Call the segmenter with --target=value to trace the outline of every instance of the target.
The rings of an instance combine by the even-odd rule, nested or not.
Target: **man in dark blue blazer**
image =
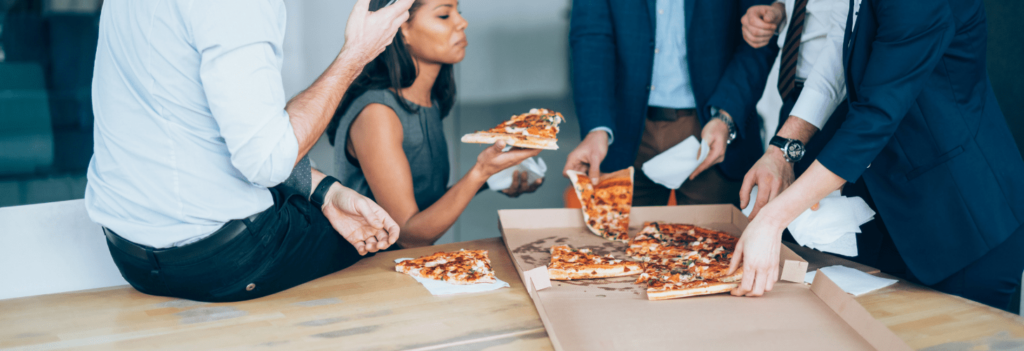
[[[754,104],[761,95],[777,47],[754,49],[744,42],[738,21],[750,6],[769,3],[773,0],[649,0],[645,1],[581,0],[573,3],[570,33],[574,99],[584,141],[569,155],[565,171],[576,170],[597,178],[602,170],[607,172],[638,165],[692,135],[708,142],[711,150],[706,160],[676,194],[678,203],[738,203],[739,180],[763,152]],[[637,169],[634,205],[665,205],[671,191],[652,182]]]
[[[986,73],[986,23],[983,0],[853,0],[842,50],[850,108],[846,120],[817,158],[815,164],[778,197],[768,203],[745,230],[734,258],[734,268],[742,260],[744,269],[743,283],[733,294],[760,295],[775,282],[780,232],[799,214],[842,184],[862,178],[894,243],[907,266],[909,278],[941,290],[1006,310],[1021,278],[1024,260],[1024,163],[996,101]]]

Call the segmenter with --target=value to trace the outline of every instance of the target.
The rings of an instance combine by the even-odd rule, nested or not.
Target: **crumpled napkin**
[[[788,228],[798,244],[807,247],[850,257],[858,256],[856,234],[861,233],[860,226],[874,219],[875,213],[861,197],[845,197],[837,190],[820,200],[818,211],[805,210],[801,215],[791,222]],[[754,186],[751,195],[749,204],[742,212],[749,217],[756,200],[758,187]]]
[[[528,175],[528,182],[532,184],[536,180],[544,177],[547,167],[542,158],[538,157],[526,159],[518,165],[503,170],[493,175],[487,180],[488,188],[494,191],[499,191],[507,189],[512,185],[513,179],[512,179],[514,171],[526,171]]]
[[[646,175],[654,182],[671,189],[678,189],[707,157],[710,149],[706,141],[698,142],[695,136],[691,136],[682,142],[657,155],[643,164],[641,168]]]
[[[417,281],[423,285],[431,294],[436,296],[441,295],[446,295],[464,293],[473,293],[489,291],[511,286],[507,283],[495,277],[495,283],[487,283],[464,285],[458,285],[436,280],[428,279],[412,276]],[[395,260],[396,263],[408,260],[412,260],[412,258],[400,258]]]
[[[852,268],[840,265],[828,266],[819,270],[846,292],[855,296],[859,296],[869,292],[895,284],[899,280],[877,277]],[[812,284],[817,271],[806,272],[805,283]]]

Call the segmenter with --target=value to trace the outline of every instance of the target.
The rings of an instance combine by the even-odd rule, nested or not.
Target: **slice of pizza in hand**
[[[411,260],[404,261],[397,263],[395,268],[397,272],[405,273],[415,277],[435,280],[439,280],[458,285],[464,285],[496,282],[494,273],[491,267],[487,250],[461,250],[454,252],[441,252]]]
[[[601,256],[593,254],[587,249],[573,249],[568,246],[562,245],[551,247],[551,261],[548,266],[549,277],[553,280],[568,280],[591,279],[636,275],[642,272],[641,263],[617,259],[611,255]]]
[[[586,174],[570,170],[567,173],[570,179],[581,204],[585,225],[596,235],[615,241],[628,242],[629,215],[632,203],[634,172],[634,167],[629,168],[611,173],[602,174],[597,185],[593,184],[591,180]]]
[[[513,146],[523,148],[527,148],[557,150],[557,134],[559,130],[559,124],[563,122],[564,118],[560,113],[545,109],[532,109],[527,113],[513,116],[508,120],[489,130],[464,135],[460,140],[464,143],[470,143],[493,144],[499,141],[505,141],[506,146]]]

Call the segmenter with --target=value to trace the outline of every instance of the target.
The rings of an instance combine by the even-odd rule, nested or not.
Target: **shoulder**
[[[352,124],[352,130],[359,133],[357,134],[370,136],[374,139],[385,141],[397,138],[398,142],[402,141],[403,129],[401,121],[393,108],[389,106],[379,103],[369,103],[359,112]]]

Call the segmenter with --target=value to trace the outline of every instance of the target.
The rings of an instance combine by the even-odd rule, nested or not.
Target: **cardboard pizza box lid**
[[[681,349],[834,350],[899,349],[907,346],[882,324],[870,317],[861,305],[825,279],[816,289],[802,283],[808,262],[783,245],[780,252],[781,273],[797,283],[780,281],[765,297],[741,298],[724,294],[658,301],[647,300],[645,286],[634,284],[635,276],[594,280],[566,281],[550,281],[551,287],[545,289],[537,270],[549,262],[548,248],[555,245],[569,245],[575,248],[589,248],[595,253],[625,257],[626,244],[609,241],[590,233],[585,227],[580,209],[499,210],[499,227],[520,278],[531,282],[526,285],[554,347],[559,350],[638,349]],[[701,206],[633,207],[630,219],[631,237],[647,221],[695,224],[739,236],[748,223],[747,218],[732,205],[699,205]]]

